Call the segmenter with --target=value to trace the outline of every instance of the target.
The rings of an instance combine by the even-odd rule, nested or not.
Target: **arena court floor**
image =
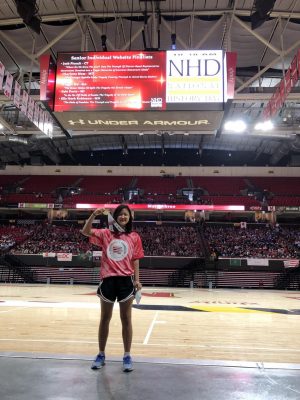
[[[133,314],[134,334],[132,352],[136,368],[132,373],[124,374],[121,368],[122,349],[121,332],[117,304],[114,309],[107,349],[107,364],[101,371],[91,371],[90,364],[97,351],[97,332],[99,317],[99,299],[95,296],[96,286],[86,285],[50,285],[0,284],[0,400],[29,400],[112,399],[175,400],[185,398],[192,400],[229,399],[269,400],[300,399],[300,292],[289,291],[169,288],[144,288],[140,305],[134,305]]]

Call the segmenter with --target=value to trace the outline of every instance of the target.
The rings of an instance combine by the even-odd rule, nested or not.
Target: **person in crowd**
[[[139,280],[139,261],[144,255],[141,239],[138,233],[132,230],[132,214],[130,208],[126,205],[121,204],[114,210],[113,217],[104,209],[95,209],[86,222],[82,230],[83,235],[90,237],[90,242],[102,248],[102,253],[100,269],[100,283],[96,294],[100,297],[101,311],[101,315],[98,334],[99,348],[99,352],[92,364],[91,369],[101,369],[105,364],[105,350],[109,332],[109,326],[115,301],[119,302],[124,350],[123,365],[123,372],[129,372],[133,370],[132,359],[130,353],[131,348],[133,331],[132,326],[132,304],[136,290],[141,290],[142,286]],[[109,229],[92,229],[92,224],[95,218],[108,213],[108,221]]]

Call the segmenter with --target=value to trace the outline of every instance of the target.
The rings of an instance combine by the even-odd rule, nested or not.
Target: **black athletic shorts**
[[[110,303],[114,303],[117,298],[117,302],[126,302],[129,298],[133,297],[135,293],[135,289],[133,283],[133,276],[114,276],[112,277],[108,277],[103,279],[100,283],[97,291],[97,295],[103,300]]]

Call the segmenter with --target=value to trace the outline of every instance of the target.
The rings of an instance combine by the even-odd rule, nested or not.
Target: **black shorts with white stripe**
[[[117,300],[119,302],[124,302],[135,295],[135,289],[133,283],[134,280],[133,276],[114,276],[108,277],[103,279],[100,283],[97,291],[97,295],[102,299],[107,302],[113,303]]]

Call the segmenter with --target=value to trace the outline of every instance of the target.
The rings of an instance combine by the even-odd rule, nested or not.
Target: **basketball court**
[[[133,315],[134,335],[132,349],[135,370],[129,374],[123,374],[121,361],[123,353],[118,305],[115,305],[106,352],[107,365],[99,371],[91,371],[90,364],[98,350],[97,335],[99,316],[99,301],[95,294],[96,286],[88,285],[20,285],[0,284],[0,399],[24,400],[29,399],[128,399],[178,399],[182,397],[192,399],[300,399],[300,292],[288,291],[176,288],[144,287],[141,304],[134,304]]]

